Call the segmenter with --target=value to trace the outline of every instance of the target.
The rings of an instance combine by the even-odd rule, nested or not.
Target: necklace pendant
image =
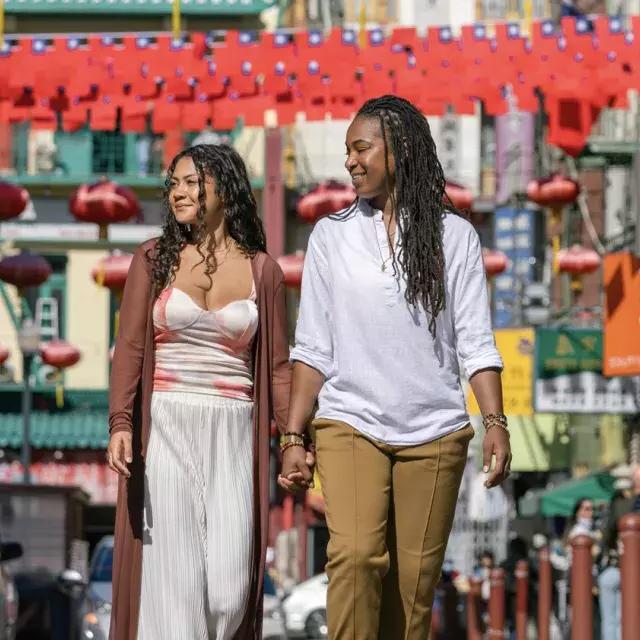
[[[386,272],[386,264],[383,263],[381,266],[381,270],[382,272]]]

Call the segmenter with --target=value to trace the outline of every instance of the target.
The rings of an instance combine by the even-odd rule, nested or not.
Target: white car
[[[323,573],[315,576],[310,579],[295,586],[283,602],[287,634],[289,638],[297,638],[320,639],[327,638],[326,608],[328,579],[327,575]]]

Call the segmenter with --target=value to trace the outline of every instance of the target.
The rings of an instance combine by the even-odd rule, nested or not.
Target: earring
[[[185,229],[187,233],[191,233],[191,224],[185,224]]]

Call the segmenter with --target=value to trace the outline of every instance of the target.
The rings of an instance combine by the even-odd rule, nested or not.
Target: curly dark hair
[[[210,279],[216,268],[214,237],[205,233],[206,225],[205,176],[214,178],[216,192],[222,203],[228,233],[246,255],[251,256],[258,252],[266,251],[266,239],[262,222],[257,213],[257,207],[244,162],[239,154],[231,146],[202,144],[185,149],[174,157],[167,171],[163,201],[166,217],[161,234],[153,252],[148,254],[152,267],[152,276],[156,295],[173,281],[180,259],[180,252],[188,242],[194,242],[205,264],[205,274]],[[171,183],[177,163],[184,157],[191,157],[198,173],[199,193],[198,229],[189,230],[177,221],[171,209],[169,197]]]
[[[400,230],[401,244],[399,251],[393,258],[395,268],[398,261],[407,279],[405,298],[414,309],[420,303],[429,316],[429,331],[435,337],[437,315],[446,307],[442,221],[445,210],[460,214],[445,195],[445,176],[436,152],[436,148],[427,119],[413,104],[402,98],[390,94],[366,101],[357,113],[355,118],[371,118],[379,121],[385,149],[387,191],[391,199],[392,213]],[[395,174],[392,179],[389,164],[389,149],[395,162]]]

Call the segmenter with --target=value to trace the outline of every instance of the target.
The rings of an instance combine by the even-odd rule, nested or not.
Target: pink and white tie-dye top
[[[255,284],[249,299],[235,301],[218,310],[204,310],[186,293],[174,286],[164,289],[154,304],[153,313],[155,354],[154,391],[187,392],[213,395],[251,401],[253,397],[252,358],[252,343],[258,325]]]

